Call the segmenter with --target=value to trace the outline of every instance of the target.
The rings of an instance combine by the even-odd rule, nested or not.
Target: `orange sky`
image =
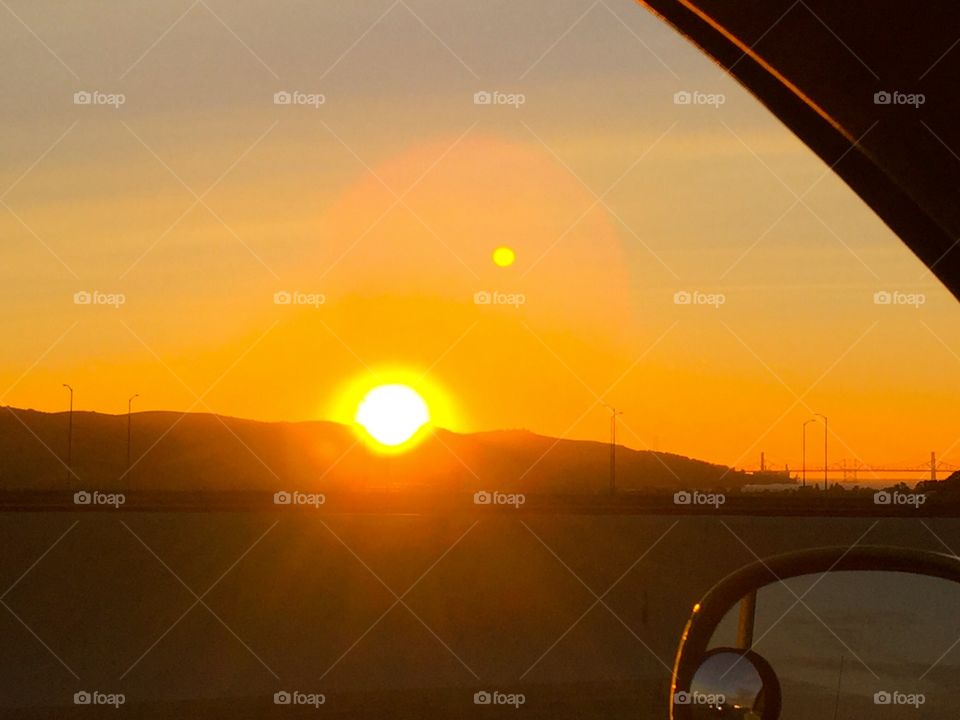
[[[495,59],[497,18],[491,9],[471,33],[460,24],[467,7],[454,4],[436,24],[464,65],[402,13],[386,18],[363,43],[331,66],[348,44],[314,63],[331,71],[314,81],[287,54],[303,37],[283,41],[236,17],[238,31],[282,80],[274,79],[231,35],[199,33],[209,18],[191,17],[119,81],[114,80],[140,53],[122,46],[84,56],[80,36],[57,27],[41,14],[28,18],[81,78],[79,82],[14,28],[4,27],[5,52],[25,67],[23,84],[10,90],[20,109],[3,140],[0,283],[0,403],[52,411],[66,408],[65,381],[74,386],[78,408],[123,413],[128,395],[140,393],[135,408],[207,411],[268,420],[343,419],[350,395],[372,375],[409,377],[423,383],[442,424],[465,431],[520,427],[555,436],[606,440],[609,402],[624,410],[619,440],[632,447],[667,450],[738,466],[756,464],[762,449],[772,463],[799,465],[800,425],[815,411],[830,415],[832,460],[922,463],[932,450],[960,463],[960,427],[954,420],[960,364],[960,307],[885,226],[801,144],[699,54],[638,7],[618,10],[663,61],[662,65],[609,15],[594,17],[538,61],[564,26],[529,29],[528,47]],[[129,95],[122,109],[80,108],[70,102],[74,88],[112,84]],[[298,87],[328,94],[321,109],[272,105],[273,90]],[[475,106],[473,91],[498,87],[528,96],[522,108]],[[687,88],[727,94],[722,108],[675,106],[672,92]],[[125,295],[122,307],[74,305],[73,293],[92,290]],[[874,292],[924,293],[923,306],[876,305]],[[325,297],[319,307],[276,305],[273,295],[286,291]],[[523,305],[476,305],[478,291],[523,295]],[[185,77],[181,57],[203,42],[209,64]],[[723,294],[723,305],[677,305],[677,292]],[[501,244],[517,250],[513,267],[497,268],[489,256]],[[364,23],[335,17],[346,35],[359,35]],[[108,21],[85,16],[83,28]]]

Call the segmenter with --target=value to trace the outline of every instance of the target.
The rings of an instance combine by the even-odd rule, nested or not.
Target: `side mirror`
[[[683,633],[674,662],[670,720],[700,720],[728,718],[751,720],[778,720],[782,707],[802,706],[811,717],[833,716],[842,705],[846,718],[874,718],[878,705],[899,704],[924,705],[929,717],[954,717],[941,713],[955,698],[935,685],[955,676],[956,668],[949,666],[939,642],[960,596],[960,557],[908,548],[857,546],[805,550],[758,560],[720,581],[695,605]],[[862,632],[858,644],[889,669],[882,678],[868,667],[862,657],[843,645],[865,668],[844,673],[842,654],[837,669],[816,654],[818,631],[836,639],[829,626],[854,622],[850,631],[869,627],[870,615],[885,624],[883,632]],[[816,619],[812,625],[778,624],[800,601]],[[766,639],[763,650],[773,660],[780,677],[754,647],[775,627],[778,634]],[[760,638],[753,638],[761,589],[760,609],[765,630]],[[894,667],[906,673],[899,681],[888,672]],[[828,625],[820,616],[837,615]],[[808,604],[825,603],[814,613]],[[919,667],[914,656],[930,660]],[[793,589],[805,583],[809,586],[799,593]],[[920,693],[924,681],[932,690]],[[806,596],[817,587],[817,595]]]
[[[707,653],[693,675],[689,691],[679,691],[674,694],[674,704],[688,706],[692,720],[704,720],[722,718],[740,718],[752,720],[778,720],[781,708],[781,689],[777,676],[767,661],[753,651],[730,648],[718,648]]]

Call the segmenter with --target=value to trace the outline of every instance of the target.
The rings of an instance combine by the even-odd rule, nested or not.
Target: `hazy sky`
[[[266,420],[340,418],[370,375],[420,377],[445,424],[462,431],[515,427],[574,438],[607,439],[609,416],[597,398],[623,409],[620,441],[737,465],[755,464],[762,449],[773,463],[799,465],[800,424],[815,411],[830,416],[832,460],[922,463],[932,450],[959,462],[960,310],[956,302],[863,203],[761,106],[672,30],[632,2],[473,3],[457,1],[92,3],[10,0],[0,14],[1,107],[0,168],[0,403],[52,411],[65,409],[69,381],[80,409],[123,413],[129,395],[140,393],[135,408],[207,411]],[[475,305],[474,294],[483,291],[525,295],[522,307]],[[478,90],[524,94],[523,106],[473,104]],[[122,106],[73,104],[76,91],[124,94]],[[723,105],[676,105],[678,90],[725,95]],[[325,96],[322,106],[273,104],[278,90]],[[321,307],[276,305],[275,292],[324,295]],[[74,304],[79,291],[124,295],[121,307]],[[876,292],[923,293],[924,305],[877,305]],[[723,305],[677,305],[677,292],[722,294]],[[489,258],[499,244],[516,249],[516,265],[499,269]],[[811,462],[819,462],[820,429],[810,429]]]

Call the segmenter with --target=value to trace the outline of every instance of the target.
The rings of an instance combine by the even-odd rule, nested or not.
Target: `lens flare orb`
[[[516,259],[516,252],[511,248],[503,246],[495,249],[492,256],[494,263],[500,267],[507,267],[512,266]]]

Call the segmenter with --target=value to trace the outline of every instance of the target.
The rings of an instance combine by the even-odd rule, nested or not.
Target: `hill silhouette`
[[[65,465],[68,415],[5,407],[0,410],[0,488],[8,490],[60,490],[72,487],[174,491],[212,491],[297,489],[303,491],[411,489],[459,492],[480,490],[585,494],[607,492],[609,480],[609,444],[553,438],[518,429],[466,434],[437,429],[419,445],[403,455],[383,456],[372,453],[348,426],[331,422],[262,422],[202,413],[142,412],[132,415],[132,469],[125,475],[127,416],[78,411],[74,413],[72,467],[75,475],[69,483]],[[617,446],[617,485],[624,490],[733,488],[756,481],[756,477],[718,465],[669,453],[639,451]]]

